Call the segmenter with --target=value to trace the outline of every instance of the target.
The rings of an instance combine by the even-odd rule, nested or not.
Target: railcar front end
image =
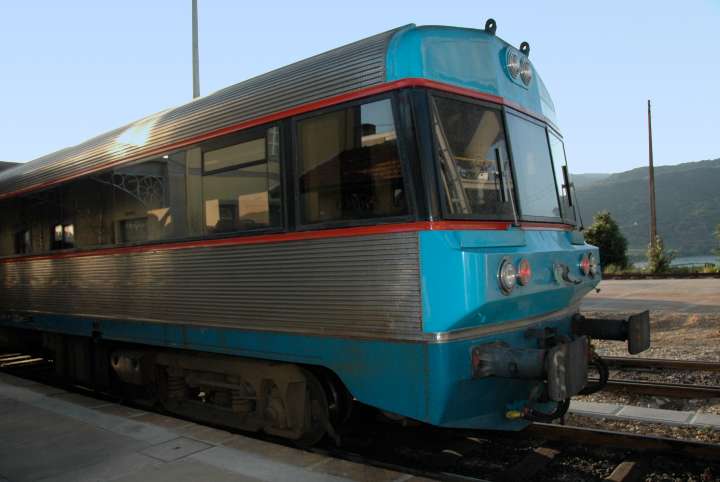
[[[588,364],[601,364],[591,348],[589,338],[628,340],[630,352],[641,352],[649,343],[647,312],[622,320],[591,320],[578,313],[581,299],[600,282],[598,249],[585,243],[551,98],[529,58],[529,44],[516,48],[496,37],[494,20],[484,30],[407,26],[313,57],[0,174],[0,339],[51,354],[60,373],[80,383],[156,400],[177,413],[247,430],[259,430],[311,444],[327,432],[335,436],[354,399],[393,415],[449,427],[518,430],[533,420],[551,420],[565,413],[570,397],[599,387],[587,387]]]

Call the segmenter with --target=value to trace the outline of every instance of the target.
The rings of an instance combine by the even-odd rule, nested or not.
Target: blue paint
[[[425,231],[420,233],[420,254],[424,331],[441,332],[533,317],[560,310],[578,301],[600,281],[585,277],[580,285],[556,282],[553,272],[553,265],[558,262],[569,266],[576,277],[580,277],[578,265],[583,253],[592,252],[597,256],[597,248],[587,245],[572,244],[573,234],[568,232],[531,230],[524,231],[524,243],[503,243],[500,238],[517,239],[514,228],[508,231]],[[508,295],[501,291],[497,278],[500,262],[507,257],[517,265],[521,258],[529,259],[533,273],[532,282],[527,286],[518,286]]]
[[[556,117],[553,103],[547,90],[538,73],[532,65],[533,78],[528,87],[521,82],[514,81],[505,68],[507,51],[516,48],[501,39],[480,30],[453,27],[431,26],[416,27],[412,25],[396,33],[393,37],[388,48],[386,63],[386,77],[389,82],[409,78],[424,78],[505,98],[531,111],[544,116],[554,122]]]

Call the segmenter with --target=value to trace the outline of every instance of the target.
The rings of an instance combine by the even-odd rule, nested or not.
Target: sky
[[[199,0],[199,22],[201,89],[203,95],[286,64],[407,23],[446,25],[482,28],[488,16],[497,19],[499,36],[514,45],[529,41],[532,60],[553,97],[572,172],[618,172],[647,164],[647,99],[652,99],[655,161],[658,166],[720,157],[720,63],[717,52],[717,30],[720,23],[720,0],[650,1],[488,1],[365,0],[361,2],[323,1],[297,1],[249,2],[234,0]],[[0,31],[0,160],[23,162],[82,141],[152,113],[189,101],[192,94],[191,59],[191,0],[134,0],[112,1],[84,0],[3,0],[0,5],[3,27]]]

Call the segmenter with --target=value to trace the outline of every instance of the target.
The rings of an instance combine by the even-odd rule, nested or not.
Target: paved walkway
[[[582,310],[587,311],[643,311],[647,309],[687,313],[720,313],[720,279],[664,279],[662,280],[609,280],[603,281],[599,284],[600,292],[592,292],[585,297],[582,303]]]
[[[61,482],[115,481],[119,482],[278,481],[296,482],[319,481],[420,481],[425,479],[268,443],[180,420],[86,397],[0,373],[0,482],[22,482],[26,481]]]
[[[649,422],[683,426],[708,427],[720,430],[720,415],[689,411],[679,411],[663,409],[649,408],[625,405],[578,401],[571,401],[570,412],[579,415],[620,420],[628,420]]]

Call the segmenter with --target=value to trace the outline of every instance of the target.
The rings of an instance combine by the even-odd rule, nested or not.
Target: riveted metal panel
[[[151,251],[137,253],[27,260],[0,264],[0,307],[3,311],[36,312],[105,318],[182,323],[333,336],[393,339],[420,339],[422,332],[418,256],[418,233],[412,232],[353,237],[308,240],[251,245],[237,245]]]
[[[128,159],[135,159],[161,148],[220,129],[315,101],[379,84],[385,82],[385,61],[388,42],[398,28],[330,51],[270,72],[229,87],[179,107],[161,112],[77,145],[37,159],[0,173],[0,196],[22,190],[32,189],[57,180],[81,175],[85,172]]]

